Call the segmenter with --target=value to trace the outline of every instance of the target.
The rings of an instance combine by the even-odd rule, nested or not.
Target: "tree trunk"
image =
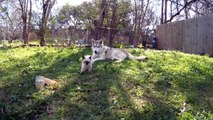
[[[135,8],[135,15],[134,26],[133,30],[134,30],[133,45],[135,48],[137,45],[137,33],[138,19],[138,13],[137,4],[136,0],[134,0]]]
[[[164,22],[164,0],[162,0],[161,9],[161,24],[165,23]]]
[[[172,7],[173,9],[173,4],[174,3],[170,2],[170,18],[172,16],[173,12]]]
[[[188,19],[188,15],[187,6],[184,10],[185,15],[185,19]],[[184,4],[186,4],[187,0],[184,0]]]
[[[115,30],[111,29],[110,28],[108,32],[109,46],[112,47],[113,47],[113,41],[115,34]]]
[[[29,7],[28,20],[28,27],[27,30],[28,28],[27,36],[27,40],[29,43],[29,36],[31,27],[31,23],[32,11],[32,0],[28,1],[30,2],[30,7],[29,5],[30,9]]]
[[[43,7],[43,11],[41,24],[40,29],[40,44],[41,46],[45,46],[46,44],[45,37],[45,32],[46,34],[45,30],[46,32],[45,27],[45,21],[46,11],[45,7],[46,8],[44,4]]]
[[[28,7],[29,1],[29,0],[25,0],[23,1],[19,0],[19,2],[22,14],[23,28],[22,34],[24,43],[24,45],[27,45],[29,41],[28,38],[29,38],[28,35],[30,23],[31,18],[31,14],[32,4],[31,0],[30,1],[30,7],[29,5],[30,9],[30,12]],[[29,13],[29,17],[28,15]]]
[[[99,40],[101,37],[101,29],[105,15],[105,11],[106,13],[105,8],[106,0],[102,0],[99,10],[100,15],[99,13],[99,19],[94,21],[95,29],[94,38],[95,40]]]
[[[44,36],[41,36],[40,40],[40,44],[41,46],[45,46],[46,44],[46,40],[45,42]]]
[[[24,45],[27,45],[28,43],[27,29],[27,23],[25,18],[23,18],[23,25],[24,23],[23,27],[23,31],[22,36],[23,34]]]
[[[109,43],[108,43],[111,48],[112,46],[112,42],[111,37],[112,31],[110,27],[108,30],[108,37]]]
[[[90,33],[90,28],[87,28],[86,33],[85,40],[88,45],[89,43],[90,35],[89,37]]]
[[[117,6],[115,2],[113,8],[112,13],[110,24],[109,32],[108,36],[109,42],[109,46],[112,47],[114,35],[115,30],[113,29],[115,29],[116,17]]]
[[[46,45],[45,36],[45,19],[47,19],[46,16],[47,9],[48,5],[48,1],[45,1],[47,2],[43,3],[42,9],[43,9],[42,17],[40,29],[40,44],[41,46],[45,46]]]
[[[45,46],[46,44],[45,37],[46,31],[46,27],[47,21],[48,19],[52,8],[55,3],[56,0],[45,0],[47,1],[43,0],[42,1],[42,12],[43,10],[42,15],[40,27],[40,33],[39,31],[40,40],[40,44],[41,46]]]
[[[43,11],[43,15],[42,20],[40,31],[40,44],[41,46],[45,46],[46,45],[45,36],[46,31],[45,28],[45,24],[44,26],[45,22],[45,13],[47,12]]]
[[[169,0],[165,0],[165,3],[164,10],[165,8],[164,13],[165,17],[164,18],[164,24],[167,20],[167,1]]]

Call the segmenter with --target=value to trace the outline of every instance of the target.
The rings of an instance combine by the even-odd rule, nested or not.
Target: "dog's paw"
[[[123,61],[123,59],[119,59],[115,61],[115,63],[119,63]]]

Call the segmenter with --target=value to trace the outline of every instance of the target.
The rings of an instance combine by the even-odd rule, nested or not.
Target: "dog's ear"
[[[85,56],[82,56],[82,60],[85,59]]]
[[[92,43],[95,43],[95,41],[92,37]]]
[[[100,39],[100,43],[103,44],[104,44],[104,39]]]

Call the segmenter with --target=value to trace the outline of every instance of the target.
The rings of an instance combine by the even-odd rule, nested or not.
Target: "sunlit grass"
[[[148,119],[146,120],[155,119],[213,119],[213,59],[206,56],[193,55],[175,51],[165,51],[134,49],[128,49],[128,51],[135,55],[146,55],[149,59],[142,62],[128,60],[118,63],[111,61],[99,61],[93,65],[93,72],[89,74],[79,74],[82,55],[91,54],[91,49],[77,48],[32,47],[25,47],[23,48],[0,48],[0,119]],[[48,88],[40,92],[36,91],[34,83],[36,75],[41,75],[60,82],[61,86],[58,90],[53,90]]]

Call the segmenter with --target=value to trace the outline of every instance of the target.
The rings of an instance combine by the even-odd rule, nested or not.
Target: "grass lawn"
[[[134,55],[145,55],[150,58],[143,62],[128,60],[118,63],[111,61],[99,61],[93,65],[93,73],[80,75],[80,68],[81,56],[91,53],[91,49],[70,48],[36,47],[26,47],[24,48],[0,48],[0,119],[6,120],[13,119],[21,120],[22,119],[39,119],[44,120],[55,119],[78,120],[76,119],[95,120],[105,119],[112,120],[131,120],[135,119],[142,120],[173,120],[177,119],[184,120],[190,120],[194,119],[203,120],[208,120],[213,119],[213,59],[206,56],[192,55],[174,51],[165,51],[134,49],[127,50]],[[52,90],[48,88],[39,92],[35,89],[35,75],[41,75],[55,80],[61,83],[59,90]]]

